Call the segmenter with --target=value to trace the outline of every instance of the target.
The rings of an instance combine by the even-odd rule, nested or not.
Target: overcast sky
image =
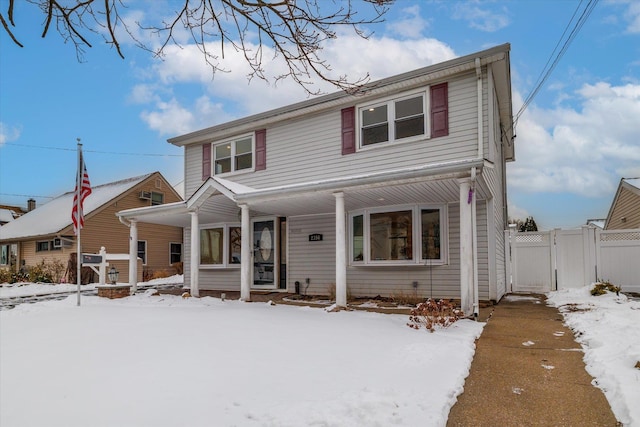
[[[533,215],[541,229],[578,227],[590,218],[605,218],[621,177],[640,177],[640,1],[599,1],[581,28],[574,27],[578,17],[588,9],[589,1],[526,1],[456,2],[399,0],[391,6],[385,22],[366,28],[374,34],[367,40],[341,28],[338,38],[324,44],[321,54],[338,76],[345,74],[354,80],[368,73],[374,80],[454,58],[507,42],[512,44],[511,65],[515,115],[538,82],[540,75],[572,32],[574,36],[551,74],[517,122],[516,161],[508,165],[508,193],[511,217],[520,218]],[[248,68],[241,55],[228,48],[220,65],[230,72],[211,74],[199,51],[185,39],[182,48],[170,47],[162,61],[135,47],[122,35],[124,61],[97,36],[80,63],[73,47],[53,32],[41,39],[43,15],[34,6],[17,1],[14,33],[26,47],[20,49],[0,30],[0,203],[26,207],[26,199],[33,196],[40,204],[73,188],[76,170],[76,139],[81,138],[91,182],[95,185],[159,170],[171,183],[178,184],[184,175],[182,150],[167,143],[167,138],[308,98],[306,92],[289,79],[278,83],[247,79]],[[169,14],[172,2],[139,0],[130,4],[123,14],[129,22],[151,22]],[[285,66],[266,52],[265,70],[270,77],[281,74]],[[370,13],[371,5],[362,0],[353,0],[361,14]],[[336,89],[316,81],[314,87],[328,93]],[[0,10],[5,13],[9,0],[0,0]]]

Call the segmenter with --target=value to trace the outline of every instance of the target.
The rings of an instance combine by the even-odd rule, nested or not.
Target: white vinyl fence
[[[511,292],[526,292],[543,293],[553,290],[580,287],[590,284],[598,280],[605,280],[622,287],[623,291],[640,292],[640,229],[628,230],[601,230],[586,226],[576,230],[555,230],[543,232],[532,232],[518,233],[506,230],[506,240],[510,243],[506,259],[508,271],[511,277]]]

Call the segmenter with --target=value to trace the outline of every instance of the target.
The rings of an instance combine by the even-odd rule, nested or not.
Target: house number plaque
[[[309,241],[322,241],[323,239],[323,235],[318,233],[314,233],[316,234],[310,234],[309,237]]]

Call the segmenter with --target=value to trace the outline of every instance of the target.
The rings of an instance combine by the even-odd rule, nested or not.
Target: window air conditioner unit
[[[139,194],[139,199],[144,200],[151,200],[151,192],[147,191],[141,191]]]

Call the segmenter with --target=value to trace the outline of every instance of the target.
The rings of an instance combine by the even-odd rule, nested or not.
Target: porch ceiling
[[[345,210],[350,211],[375,206],[389,206],[416,203],[454,203],[459,201],[459,185],[456,179],[448,179],[444,180],[416,182],[383,187],[344,190],[345,198]],[[248,204],[254,217],[263,214],[281,216],[293,216],[317,214],[330,214],[335,212],[335,198],[332,191],[323,191],[304,194],[284,199],[260,201]],[[477,186],[477,196],[481,199],[486,199],[489,193],[484,181],[480,179]],[[236,206],[234,213],[237,221],[238,210]]]
[[[198,209],[199,223],[203,224],[240,222],[239,203],[246,203],[249,207],[252,217],[267,216],[296,216],[335,213],[335,201],[334,192],[344,192],[345,210],[350,211],[371,207],[389,206],[419,203],[458,203],[460,195],[458,179],[462,175],[436,178],[432,177],[414,178],[390,182],[378,181],[373,184],[316,188],[299,191],[278,193],[254,198],[248,193],[238,201],[218,191],[214,190],[201,195]],[[136,219],[141,222],[186,227],[190,226],[191,220],[187,201],[167,206],[163,205],[126,211],[120,213],[126,220]],[[476,182],[476,197],[481,200],[490,198],[490,193],[481,173]]]

